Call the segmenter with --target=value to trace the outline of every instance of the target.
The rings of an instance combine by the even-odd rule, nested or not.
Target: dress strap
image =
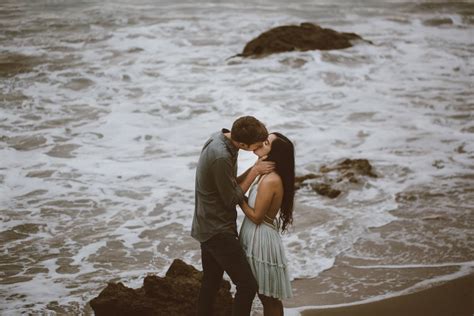
[[[266,174],[262,174],[264,175],[260,175],[257,180],[257,184],[261,184],[260,183],[263,179],[264,178],[268,175]]]
[[[265,215],[265,219],[268,219],[270,223],[273,223],[275,219],[276,218],[272,218],[270,217],[266,214]]]
[[[274,218],[269,217],[267,214],[265,214],[263,223],[266,224],[271,227],[278,231],[279,227],[278,228],[278,223],[276,223],[276,219]]]

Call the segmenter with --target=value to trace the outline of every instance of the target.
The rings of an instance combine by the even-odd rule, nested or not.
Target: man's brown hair
[[[249,145],[249,146],[256,143],[265,141],[268,136],[268,132],[264,124],[254,117],[252,116],[244,116],[239,118],[233,123],[231,131],[231,136],[232,140]]]

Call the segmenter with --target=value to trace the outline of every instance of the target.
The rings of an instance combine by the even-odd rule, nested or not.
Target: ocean
[[[320,167],[344,159],[368,159],[379,177],[367,179],[363,186],[351,187],[337,199],[324,198],[308,188],[297,191],[294,226],[283,236],[293,279],[316,278],[339,263],[385,271],[390,282],[361,297],[360,291],[378,280],[345,278],[341,275],[327,275],[327,292],[341,293],[340,304],[395,295],[474,272],[474,2],[440,1],[248,1],[88,1],[54,0],[23,1],[3,0],[0,6],[0,315],[25,313],[58,315],[91,313],[87,303],[110,281],[120,281],[131,287],[139,287],[147,273],[163,274],[176,257],[201,269],[199,244],[189,236],[194,206],[194,172],[202,145],[212,133],[230,125],[238,116],[253,115],[265,123],[270,131],[284,132],[295,143],[297,176],[318,171]],[[228,58],[241,52],[247,42],[272,27],[310,22],[342,32],[355,32],[374,44],[360,43],[345,50],[294,52],[271,55],[261,59]],[[421,280],[411,283],[389,273],[399,268],[430,270]],[[239,156],[239,171],[244,171],[257,160],[252,153],[242,152]]]

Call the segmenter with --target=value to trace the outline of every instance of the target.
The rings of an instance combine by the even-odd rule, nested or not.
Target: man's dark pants
[[[258,288],[258,286],[247,260],[244,252],[237,237],[228,233],[220,233],[205,242],[201,243],[201,248],[203,272],[203,277],[198,302],[198,316],[207,316],[212,315],[213,305],[222,281],[224,271],[228,274],[232,281],[236,286],[236,293],[234,299],[232,316],[250,315],[252,303]]]

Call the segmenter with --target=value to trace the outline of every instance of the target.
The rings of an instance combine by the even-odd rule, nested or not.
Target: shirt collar
[[[227,138],[224,134],[224,133],[228,133],[231,131],[227,130],[229,129],[223,128],[219,136],[220,138],[226,146],[229,151],[233,156],[237,155],[239,148],[234,145],[231,141],[231,140]]]

